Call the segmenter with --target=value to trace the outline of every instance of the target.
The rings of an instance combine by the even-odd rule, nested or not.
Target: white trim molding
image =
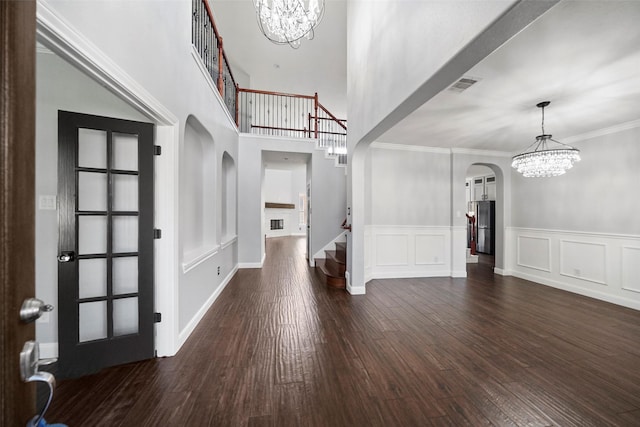
[[[185,274],[199,265],[211,258],[218,253],[220,249],[220,245],[217,245],[207,250],[201,251],[198,255],[189,257],[188,261],[182,263],[183,274]]]
[[[514,255],[507,258],[504,273],[535,282],[631,308],[640,310],[640,286],[636,284],[640,275],[640,235],[627,235],[574,231],[508,227],[505,252]],[[548,267],[539,263],[548,263]]]
[[[499,151],[485,150],[478,149],[457,148],[451,148],[450,151],[453,154],[464,154],[478,156],[500,157],[504,157],[508,158],[513,156],[510,152]]]
[[[374,148],[392,150],[409,151],[420,152],[424,152],[449,155],[451,150],[448,148],[433,147],[413,145],[378,142],[373,142],[370,146],[370,148]]]

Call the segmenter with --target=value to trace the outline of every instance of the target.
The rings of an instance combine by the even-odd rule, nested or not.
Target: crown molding
[[[562,138],[562,142],[569,144],[581,141],[611,134],[618,133],[623,131],[640,127],[640,119],[634,120],[608,127],[580,134],[565,138]]]
[[[424,152],[440,154],[450,154],[451,152],[450,148],[430,147],[413,145],[401,144],[388,143],[380,142],[373,142],[370,146],[370,148],[377,148],[382,149],[403,151]]]
[[[478,155],[482,156],[503,157],[512,157],[512,154],[510,152],[491,150],[472,149],[464,148],[451,148],[451,153],[456,154]]]

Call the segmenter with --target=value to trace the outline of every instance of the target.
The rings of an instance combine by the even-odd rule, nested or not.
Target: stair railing
[[[213,14],[207,0],[192,0],[192,42],[201,57],[206,68],[217,88],[231,116],[237,116],[237,96],[236,91],[237,85],[234,78],[227,58],[223,48],[223,40],[218,31],[214,21]]]

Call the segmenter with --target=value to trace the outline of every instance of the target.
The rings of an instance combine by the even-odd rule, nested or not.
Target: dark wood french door
[[[27,298],[35,296],[35,185],[35,37],[36,9],[35,0],[18,1],[0,1],[0,231],[0,359],[0,426],[24,426],[35,413],[35,385],[23,382],[20,375],[19,356],[25,341],[35,339],[35,324],[20,322],[19,313],[22,302]]]
[[[59,267],[58,272],[59,336],[59,377],[75,377],[92,373],[102,368],[154,357],[153,208],[153,124],[60,111],[58,127]]]

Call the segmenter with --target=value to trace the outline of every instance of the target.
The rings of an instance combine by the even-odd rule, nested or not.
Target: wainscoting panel
[[[434,277],[451,275],[451,227],[403,226],[366,226],[365,235],[365,245],[370,247],[365,249],[365,256],[369,255],[365,261],[365,275],[370,279],[415,277]]]
[[[640,247],[634,247],[626,246],[622,248],[622,288],[625,290],[640,293]]]
[[[566,240],[560,240],[560,274],[566,276],[589,281],[600,284],[606,285],[606,245],[598,243],[590,243]]]
[[[445,234],[416,234],[415,239],[415,265],[444,265],[445,261],[444,257],[442,255],[445,251]]]
[[[517,265],[524,267],[549,272],[551,267],[551,258],[550,239],[546,238],[526,236],[520,235],[517,239],[518,244],[517,257]]]
[[[372,240],[372,228],[370,225],[366,225],[364,229],[364,279],[365,283],[369,281],[373,278],[372,273],[372,267],[373,247]]]
[[[376,237],[376,264],[380,266],[403,266],[408,264],[408,234],[378,234]]]
[[[640,310],[640,235],[624,235],[510,227],[506,231],[506,273],[535,282]]]

